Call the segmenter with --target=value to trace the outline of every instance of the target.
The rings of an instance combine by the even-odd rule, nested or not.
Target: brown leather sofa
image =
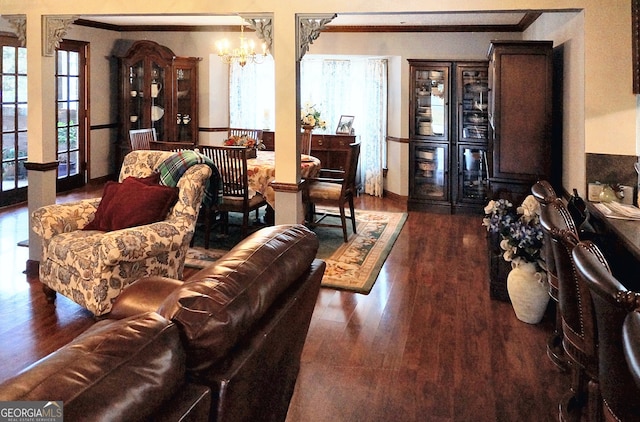
[[[0,384],[0,401],[63,400],[65,420],[120,421],[154,420],[281,421],[285,419],[299,369],[301,353],[325,268],[325,262],[315,258],[319,246],[315,234],[302,225],[282,225],[263,229],[249,236],[213,265],[198,272],[184,282],[162,277],[145,277],[134,282],[116,300],[106,319],[98,322],[71,343],[30,366],[15,377]]]

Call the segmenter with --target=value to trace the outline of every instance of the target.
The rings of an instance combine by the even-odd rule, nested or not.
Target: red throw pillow
[[[130,177],[119,183],[109,181],[105,186],[102,198],[93,220],[83,230],[90,230],[111,231],[148,224],[163,220],[177,200],[178,196],[178,189],[157,184],[147,184],[135,177]]]

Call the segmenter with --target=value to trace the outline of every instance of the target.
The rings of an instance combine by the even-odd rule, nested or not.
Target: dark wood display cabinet
[[[549,41],[513,41],[499,40],[491,43],[488,53],[489,61],[489,89],[490,154],[489,179],[491,198],[508,198],[515,204],[519,204],[530,192],[531,186],[538,180],[547,180],[557,187],[560,173],[561,154],[552,135],[553,43]]]
[[[410,102],[409,117],[410,155],[409,172],[409,209],[448,213],[467,212],[480,214],[486,202],[488,178],[487,163],[488,119],[487,115],[488,75],[488,64],[484,61],[467,61],[463,62],[418,60],[410,59]]]
[[[168,48],[152,41],[142,40],[134,43],[123,57],[119,57],[120,79],[120,130],[121,150],[123,157],[130,149],[128,135],[130,129],[155,128],[158,141],[179,142],[197,144],[198,130],[198,64],[202,59],[194,57],[178,57]]]

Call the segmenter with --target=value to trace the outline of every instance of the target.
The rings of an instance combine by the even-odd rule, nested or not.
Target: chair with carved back
[[[588,240],[580,242],[574,249],[573,256],[578,272],[590,289],[594,307],[596,319],[599,365],[599,379],[603,419],[607,421],[640,421],[640,389],[636,384],[625,358],[623,334],[623,326],[629,312],[636,310],[640,307],[640,294],[637,286],[633,286],[634,291],[621,283],[612,273],[607,260],[595,243]]]
[[[129,135],[131,150],[151,150],[151,143],[157,141],[157,137],[155,128],[146,128],[144,129],[137,129],[129,131]]]
[[[549,287],[549,295],[556,305],[555,317],[556,321],[554,331],[547,343],[547,354],[553,363],[563,370],[567,369],[567,363],[562,344],[562,321],[560,312],[557,306],[558,300],[558,283],[557,274],[550,233],[543,228],[544,241],[542,252],[542,257],[546,265],[548,283]],[[532,196],[536,199],[540,206],[541,211],[549,203],[558,199],[554,189],[548,181],[544,180],[540,180],[535,183],[531,189]]]
[[[353,233],[356,234],[356,221],[354,205],[354,198],[357,194],[356,177],[360,152],[360,142],[351,143],[347,154],[345,170],[321,169],[319,178],[309,178],[305,180],[303,191],[303,200],[306,206],[307,222],[309,226],[342,227],[344,243],[348,241],[346,218],[351,220]],[[333,216],[339,216],[328,212],[317,213],[316,205],[332,206],[339,208],[340,225],[322,222],[327,217]],[[347,217],[345,212],[345,204],[349,205],[350,213]],[[316,218],[317,214],[321,217]]]
[[[258,192],[250,198],[249,193],[247,155],[247,148],[240,146],[219,146],[201,145],[200,149],[202,154],[211,159],[219,171],[222,183],[222,197],[219,203],[212,206],[205,215],[205,248],[209,247],[210,234],[213,223],[217,214],[220,214],[225,234],[228,230],[229,222],[228,213],[233,212],[242,213],[242,222],[241,227],[243,239],[249,233],[249,213],[267,204],[265,197]]]
[[[579,243],[578,230],[564,203],[559,198],[548,203],[541,210],[540,222],[543,228],[550,236],[558,282],[558,306],[560,311],[562,324],[562,343],[572,376],[570,391],[562,398],[559,409],[561,421],[580,419],[580,415],[586,415],[588,420],[598,421],[600,412],[600,403],[598,382],[598,360],[595,316],[588,286],[577,273],[572,255],[574,247]]]

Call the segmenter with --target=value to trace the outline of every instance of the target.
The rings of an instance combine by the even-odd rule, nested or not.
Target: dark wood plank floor
[[[548,314],[540,325],[528,325],[517,320],[509,304],[489,299],[485,235],[480,216],[452,216],[411,212],[403,229],[371,293],[362,295],[328,289],[321,290],[302,358],[302,366],[286,422],[339,421],[557,421],[557,403],[568,387],[569,376],[556,369],[547,357],[545,345],[552,328],[552,317]],[[3,271],[0,284],[0,381],[5,379],[69,341],[93,323],[91,315],[62,296],[54,307],[46,303],[37,280],[27,280],[22,272],[28,256],[27,248],[15,246],[17,242],[26,239],[28,220],[24,206],[0,210],[0,261]],[[403,208],[392,201],[362,196],[356,207],[397,211]],[[96,195],[89,190],[62,199]]]

